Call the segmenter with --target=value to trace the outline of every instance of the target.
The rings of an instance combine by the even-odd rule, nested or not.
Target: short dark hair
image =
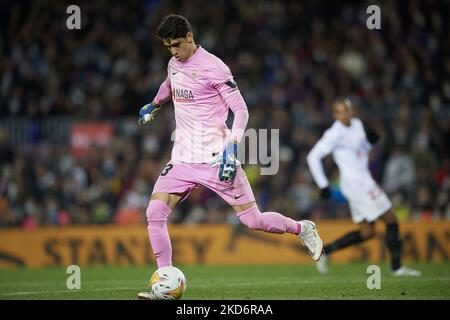
[[[352,104],[351,100],[348,97],[344,96],[340,96],[335,98],[332,100],[331,106],[336,105],[334,104],[340,103],[344,104],[346,107],[351,109],[353,107]]]
[[[187,33],[193,30],[188,20],[183,16],[175,14],[171,14],[166,16],[158,27],[157,34],[160,39],[165,39],[169,38],[174,39],[182,37],[186,37]]]

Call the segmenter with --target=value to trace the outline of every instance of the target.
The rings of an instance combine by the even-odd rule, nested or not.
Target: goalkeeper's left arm
[[[220,181],[233,181],[236,175],[237,169],[237,146],[244,134],[249,116],[246,104],[233,79],[217,86],[216,88],[226,103],[232,111],[234,115],[234,119],[231,132],[231,136],[227,137],[227,141],[224,152],[215,160],[210,164],[215,165],[219,164],[218,176]]]
[[[149,104],[147,104],[140,109],[139,113],[139,117],[138,124],[144,124],[148,123],[153,120],[156,114],[164,103],[165,103],[171,99],[171,90],[169,78],[165,78],[167,79],[161,84],[157,94],[153,101]]]

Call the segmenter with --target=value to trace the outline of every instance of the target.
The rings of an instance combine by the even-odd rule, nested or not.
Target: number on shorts
[[[163,176],[167,175],[169,171],[173,168],[173,165],[171,164],[167,164],[165,168],[163,170],[160,175]]]

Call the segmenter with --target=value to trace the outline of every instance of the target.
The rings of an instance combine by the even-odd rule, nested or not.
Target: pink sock
[[[286,232],[298,235],[300,233],[301,229],[300,223],[290,218],[284,216],[279,213],[275,212],[267,212],[261,213],[256,205],[246,210],[242,211],[237,214],[239,218],[242,223],[250,228],[250,229],[266,231],[266,232],[275,233],[281,234]]]
[[[167,227],[167,220],[172,210],[167,204],[159,200],[151,200],[146,211],[148,226],[147,228],[152,249],[156,257],[157,264],[158,268],[172,265],[172,249]]]

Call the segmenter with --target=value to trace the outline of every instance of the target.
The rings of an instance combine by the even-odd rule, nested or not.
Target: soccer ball
[[[149,286],[150,290],[154,295],[157,299],[164,300],[171,300],[180,299],[184,293],[186,289],[187,284],[186,279],[182,271],[175,267],[171,266],[167,266],[157,269],[152,275],[150,279]]]

